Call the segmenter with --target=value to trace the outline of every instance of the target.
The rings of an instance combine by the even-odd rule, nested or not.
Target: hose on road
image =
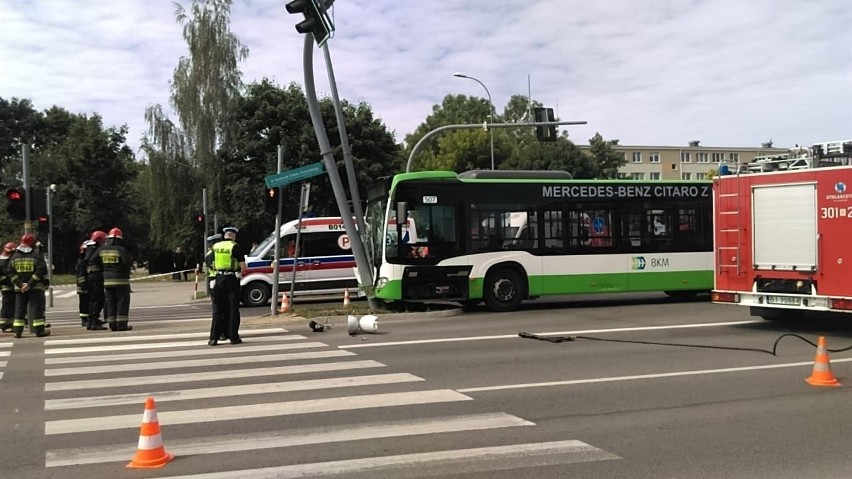
[[[524,332],[519,332],[518,337],[554,343],[571,342],[580,339],[599,341],[627,343],[651,345],[664,346],[697,348],[712,349],[746,351],[764,353],[776,356],[779,343],[786,337],[795,337],[817,348],[816,343],[798,334],[789,333],[783,334],[776,339],[771,350],[767,349],[735,347],[693,344],[676,343],[617,339],[578,335],[574,336],[547,336]],[[827,349],[828,352],[834,353],[852,350],[852,346],[839,349]]]

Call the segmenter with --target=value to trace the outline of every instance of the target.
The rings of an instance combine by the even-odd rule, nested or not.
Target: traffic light
[[[49,230],[50,223],[49,222],[49,217],[47,214],[43,214],[36,217],[39,235],[41,237],[47,237],[50,231]]]
[[[265,189],[265,211],[270,214],[278,214],[278,208],[280,189],[276,187],[277,188],[269,188]]]
[[[293,14],[303,13],[305,19],[296,25],[297,32],[304,34],[312,34],[318,46],[322,47],[329,38],[334,30],[334,27],[327,13],[323,4],[323,0],[292,0],[285,5],[287,12]]]
[[[546,142],[555,142],[557,138],[556,128],[555,124],[550,126],[536,126],[536,136],[539,141]],[[554,122],[555,120],[554,114],[552,108],[546,108],[536,107],[534,110],[534,116],[535,122]]]
[[[193,215],[193,221],[195,225],[199,226],[203,226],[205,222],[205,215],[202,213],[197,213]]]
[[[45,188],[30,188],[28,192],[29,194],[31,210],[31,217],[36,219],[47,215],[47,205],[46,194],[47,192]]]
[[[16,220],[26,220],[26,197],[23,189],[7,189],[6,196],[7,203],[6,210],[10,217]]]

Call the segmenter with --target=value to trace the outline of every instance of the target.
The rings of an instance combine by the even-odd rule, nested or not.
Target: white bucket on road
[[[359,332],[368,333],[378,333],[378,317],[374,315],[366,315],[359,318],[353,315],[349,315],[347,319],[348,325],[348,331],[350,335],[358,334]]]

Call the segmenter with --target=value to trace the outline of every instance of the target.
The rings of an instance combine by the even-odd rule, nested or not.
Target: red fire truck
[[[852,141],[818,143],[811,148],[793,148],[785,155],[759,157],[749,164],[736,166],[732,172],[720,165],[720,175],[714,179],[714,221],[715,287],[711,296],[712,302],[749,306],[751,315],[771,319],[796,319],[811,311],[852,313],[852,178]]]

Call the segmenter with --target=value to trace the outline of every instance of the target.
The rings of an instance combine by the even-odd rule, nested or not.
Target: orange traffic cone
[[[831,371],[829,359],[827,351],[827,342],[824,336],[820,336],[818,339],[816,355],[812,375],[804,380],[813,386],[840,386],[840,384]]]
[[[279,311],[279,313],[285,313],[289,311],[290,307],[290,302],[289,297],[287,293],[282,293],[282,297],[281,304]]]
[[[169,454],[165,451],[160,431],[154,400],[152,397],[147,397],[137,450],[132,460],[126,467],[131,468],[158,468],[163,466],[173,459],[173,455]]]
[[[350,304],[350,295],[347,287],[344,290],[344,294],[343,303],[344,307],[349,306]]]

